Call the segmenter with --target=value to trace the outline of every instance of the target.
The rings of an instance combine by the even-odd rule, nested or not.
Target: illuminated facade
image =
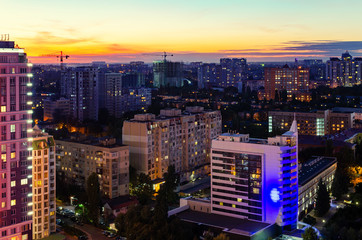
[[[296,121],[294,121],[289,131],[280,136],[264,139],[257,139],[249,138],[249,134],[231,134],[227,133],[220,135],[217,139],[212,141],[211,180],[211,212],[217,214],[257,221],[271,223],[276,223],[286,229],[296,229],[298,209],[298,160],[297,153],[298,137]]]
[[[339,86],[349,87],[354,85],[358,85],[362,83],[362,58],[352,58],[352,57],[347,50],[344,54],[343,52],[341,59],[337,58],[330,58],[326,63],[326,78],[330,87],[335,88]]]
[[[298,130],[300,135],[306,135],[323,136],[327,134],[331,134],[342,131],[346,129],[353,128],[355,124],[355,113],[346,113],[334,112],[330,110],[320,110],[313,112],[295,112],[273,111],[268,112],[268,121],[269,133],[277,129],[282,131],[288,129],[291,125],[295,114],[297,122]]]
[[[138,172],[142,173],[149,174],[152,180],[162,178],[169,165],[174,165],[176,172],[181,174],[181,181],[195,179],[200,176],[204,176],[210,173],[209,165],[210,159],[211,140],[217,137],[221,132],[221,115],[219,111],[206,111],[201,107],[187,107],[185,112],[181,113],[180,109],[169,109],[161,110],[160,116],[156,118],[155,114],[143,114],[135,115],[134,119],[124,122],[122,134],[123,144],[130,146],[130,153],[131,165],[136,168]]]
[[[220,59],[221,71],[221,75],[220,82],[217,84],[221,87],[228,87],[232,86],[237,87],[239,82],[240,82],[247,79],[247,60],[244,58],[222,58]]]
[[[27,137],[31,129],[31,118],[32,110],[30,110],[31,103],[31,88],[32,84],[29,79],[32,77],[31,70],[32,64],[28,63],[27,56],[23,49],[14,46],[14,42],[10,41],[0,41],[0,101],[1,109],[0,114],[1,120],[0,124],[1,132],[1,158],[0,181],[1,185],[0,226],[0,238],[3,240],[21,240],[32,239],[32,233],[31,229],[32,219],[32,195],[31,188],[32,170],[31,162],[32,158],[29,154],[28,142],[32,139]]]
[[[33,186],[32,190],[33,194],[33,239],[41,239],[47,237],[52,233],[56,232],[56,180],[55,157],[55,143],[53,137],[43,132],[36,126],[33,129],[32,155],[33,161],[33,180],[32,182]]]
[[[285,67],[279,68],[264,68],[264,76],[265,84],[264,82],[265,92],[265,97],[267,100],[275,99],[276,89],[280,93],[285,90],[287,93],[287,98],[292,100],[293,95],[297,95],[303,92],[309,92],[309,69],[300,67],[296,68],[291,68],[287,65],[283,66]]]
[[[70,184],[74,184],[82,187],[86,186],[86,182],[89,176],[93,173],[97,173],[99,178],[100,188],[102,195],[110,199],[129,194],[129,147],[116,144],[116,139],[109,139],[73,138],[75,139],[61,140],[57,140],[56,144],[57,166],[57,170],[64,181]]]

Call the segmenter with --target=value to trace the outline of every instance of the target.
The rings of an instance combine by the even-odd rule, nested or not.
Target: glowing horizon
[[[161,57],[147,55],[166,51],[174,54],[173,60],[188,62],[195,61],[216,62],[223,57],[244,57],[251,61],[289,61],[295,58],[313,58],[326,59],[333,56],[339,57],[343,51],[349,50],[353,56],[362,56],[362,34],[359,30],[359,11],[362,7],[362,2],[356,0],[342,1],[319,1],[261,0],[257,1],[231,0],[226,2],[195,0],[174,1],[156,0],[151,1],[109,0],[105,3],[93,0],[79,0],[75,1],[65,0],[58,2],[39,0],[28,1],[19,0],[12,2],[8,1],[3,3],[0,18],[1,33],[9,33],[12,40],[24,48],[33,63],[56,63],[58,59],[41,56],[62,51],[70,56],[67,63],[100,61],[115,62],[144,61],[148,63]]]

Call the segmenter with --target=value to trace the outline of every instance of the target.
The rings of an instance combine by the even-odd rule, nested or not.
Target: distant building
[[[32,64],[28,62],[27,55],[22,48],[17,47],[13,41],[0,41],[0,98],[1,160],[0,178],[1,190],[0,211],[1,215],[0,224],[1,240],[26,239],[32,239],[32,208],[29,203],[32,202],[31,191],[31,164],[30,147],[28,142],[32,140],[30,135],[32,122],[31,117],[32,112],[31,107],[32,103],[31,80],[32,75],[31,70]]]
[[[211,180],[211,213],[273,224],[276,223],[285,230],[289,230],[296,229],[297,225],[298,211],[298,149],[298,134],[296,121],[293,121],[289,131],[280,136],[266,139],[257,139],[249,138],[249,134],[233,134],[225,133],[221,135],[216,139],[212,141]]]
[[[157,117],[153,114],[141,114],[135,115],[134,119],[125,121],[123,127],[123,144],[130,146],[130,153],[131,165],[136,168],[138,172],[142,173],[149,174],[152,180],[162,178],[169,165],[174,165],[176,172],[181,174],[181,181],[192,180],[198,177],[207,175],[210,171],[209,167],[210,159],[211,140],[217,137],[221,132],[221,115],[219,111],[206,111],[201,107],[187,107],[185,112],[181,113],[180,109],[169,109],[161,110],[160,116]]]
[[[293,95],[296,95],[302,92],[309,92],[309,69],[300,67],[296,68],[290,68],[287,64],[283,67],[273,68],[266,67],[264,70],[264,78],[265,96],[266,100],[275,99],[275,94],[277,90],[280,95],[283,91],[287,91],[287,99],[292,99]]]
[[[333,157],[314,157],[308,161],[300,165],[298,172],[298,182],[299,188],[298,205],[298,212],[301,218],[305,216],[315,205],[315,202],[318,188],[318,184],[321,179],[325,185],[328,191],[331,191],[332,184],[337,167],[337,159]]]
[[[107,219],[112,219],[116,218],[119,214],[124,214],[132,207],[138,204],[138,201],[136,197],[128,195],[124,195],[126,196],[122,196],[115,198],[107,200],[106,201],[103,206],[104,208],[104,213]]]
[[[326,66],[326,77],[330,87],[334,88],[340,86],[349,87],[354,85],[358,85],[362,83],[362,58],[352,58],[352,57],[347,50],[344,54],[343,52],[341,59],[337,58],[331,58],[327,61]]]
[[[61,95],[66,98],[70,100],[70,113],[72,117],[81,121],[88,119],[97,120],[98,118],[98,113],[99,105],[98,96],[99,72],[97,68],[91,67],[77,67],[75,68],[68,68],[62,71],[61,84]]]
[[[296,112],[274,111],[269,111],[268,118],[269,132],[279,129],[282,131],[289,128],[291,125],[295,114],[298,125],[298,130],[300,135],[308,135],[323,136],[327,134],[332,134],[341,131],[345,129],[353,128],[355,123],[355,113],[344,113],[334,112],[330,110],[319,110],[314,112]]]
[[[64,181],[70,184],[74,184],[82,187],[86,186],[87,178],[93,173],[97,173],[98,175],[101,188],[101,193],[106,197],[110,199],[129,194],[129,147],[116,144],[115,139],[106,139],[76,138],[77,137],[66,140],[57,140],[56,144],[57,148],[57,169]]]
[[[164,60],[162,61],[155,61],[153,64],[153,74],[154,78],[153,83],[154,87],[158,88],[163,87],[182,87],[183,85],[183,63],[181,62],[173,62]]]
[[[231,87],[229,86],[237,87],[238,83],[242,81],[247,79],[247,60],[244,58],[222,58],[220,59],[221,71],[221,77],[219,85],[221,87]]]
[[[33,239],[42,239],[47,237],[52,233],[56,232],[56,175],[55,152],[55,143],[53,137],[43,132],[36,126],[33,129],[32,156],[32,192],[33,198],[32,202],[33,208]]]
[[[70,116],[70,102],[69,100],[64,98],[61,98],[57,100],[47,99],[44,100],[43,103],[44,114],[43,121],[52,121],[54,116],[57,112],[61,115],[60,116],[66,117]]]
[[[221,74],[221,65],[213,63],[204,63],[198,67],[198,88],[210,88],[214,86],[218,86],[220,82]]]

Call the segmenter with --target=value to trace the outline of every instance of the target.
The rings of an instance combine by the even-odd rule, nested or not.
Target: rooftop
[[[332,157],[313,156],[310,160],[302,164],[301,168],[298,171],[298,183],[300,187],[308,182],[320,173],[337,162],[336,158]]]
[[[127,146],[122,144],[117,143],[115,138],[105,137],[95,137],[87,136],[80,134],[73,134],[68,138],[62,139],[58,139],[57,142],[60,141],[69,142],[73,142],[81,144],[89,145],[107,148],[114,148],[118,147]]]
[[[187,210],[180,213],[176,214],[181,220],[193,223],[206,225],[206,226],[219,228],[224,230],[225,232],[242,235],[246,236],[250,236],[265,228],[271,226],[271,224],[262,222],[250,221],[251,220],[242,219],[231,217],[215,214],[209,213],[199,212]]]

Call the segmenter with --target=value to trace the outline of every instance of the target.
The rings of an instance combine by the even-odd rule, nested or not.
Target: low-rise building
[[[291,124],[295,116],[297,123],[298,127],[298,131],[300,135],[306,135],[323,136],[327,134],[331,134],[342,131],[346,129],[353,128],[355,123],[355,113],[346,113],[336,112],[329,110],[319,110],[312,112],[297,112],[275,111],[269,111],[268,115],[268,129],[270,133],[276,129],[278,129],[282,131],[288,129]]]
[[[56,144],[57,148],[57,171],[59,171],[64,181],[70,184],[75,184],[81,187],[86,186],[86,182],[89,176],[93,173],[97,173],[99,178],[101,194],[110,199],[129,194],[129,147],[127,146],[117,144],[115,139],[103,138],[94,138],[96,139],[89,138],[73,137],[66,140],[57,140]]]
[[[337,168],[337,159],[333,157],[322,157],[314,157],[301,165],[298,171],[298,183],[299,187],[298,202],[298,208],[299,218],[304,217],[314,206],[318,188],[318,184],[321,179],[325,185],[328,191],[330,191],[334,177],[335,172]]]
[[[68,117],[70,114],[70,102],[69,100],[64,98],[61,98],[57,100],[46,99],[43,101],[44,111],[44,115],[43,120],[45,121],[49,121],[53,120],[54,116],[54,115],[59,114],[58,118],[59,117]],[[57,120],[61,120],[63,119],[59,119]]]

